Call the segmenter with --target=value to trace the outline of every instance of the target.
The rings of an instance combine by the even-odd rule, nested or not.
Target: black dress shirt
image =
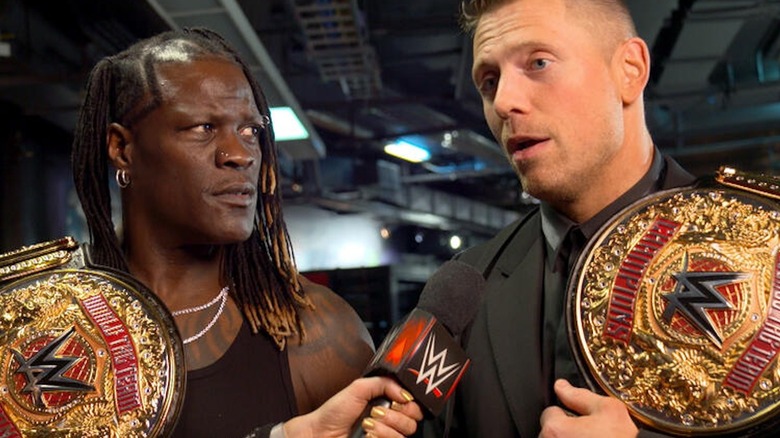
[[[576,261],[585,245],[610,218],[635,201],[659,189],[663,174],[664,162],[660,153],[656,149],[650,169],[635,185],[620,197],[589,220],[581,224],[576,224],[543,202],[540,207],[542,230],[546,244],[544,271],[544,324],[542,344],[544,350],[542,355],[544,371],[548,386],[548,401],[550,405],[556,402],[552,387],[555,380],[564,377],[576,386],[585,387],[586,383],[578,370],[569,345],[564,307],[567,285]]]

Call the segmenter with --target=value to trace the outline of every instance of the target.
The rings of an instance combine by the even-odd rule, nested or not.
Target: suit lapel
[[[664,157],[666,166],[665,167],[664,172],[661,178],[662,180],[661,189],[667,189],[691,185],[696,181],[695,177],[686,171],[675,161],[669,157]]]
[[[545,406],[546,385],[541,368],[541,317],[543,286],[544,240],[541,236],[540,212],[536,210],[504,229],[477,251],[469,251],[459,254],[458,258],[482,271],[488,282],[488,293],[483,304],[486,320],[487,335],[501,389],[517,433],[524,438],[536,437],[541,412]],[[662,180],[664,189],[693,183],[694,178],[672,160],[667,160]],[[493,418],[492,423],[506,424]],[[499,394],[493,394],[498,402]],[[483,400],[478,403],[486,403],[491,400]],[[489,392],[495,387],[490,384]],[[483,368],[482,372],[490,372]]]
[[[537,213],[524,226],[525,232],[517,233],[502,253],[488,279],[489,283],[495,283],[495,288],[486,301],[487,321],[489,338],[495,357],[496,367],[505,397],[515,424],[521,436],[530,437],[535,435],[544,401],[544,384],[541,371],[541,336],[540,332],[541,298],[540,288],[543,270],[543,240],[540,236],[540,217]]]

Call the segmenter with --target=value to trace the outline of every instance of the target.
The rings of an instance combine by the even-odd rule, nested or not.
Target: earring
[[[130,178],[127,173],[124,169],[117,169],[115,176],[116,181],[118,186],[123,189],[129,186],[130,184]]]

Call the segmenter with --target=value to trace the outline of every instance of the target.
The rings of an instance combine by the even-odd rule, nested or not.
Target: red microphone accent
[[[397,325],[380,346],[369,368],[368,375],[388,375],[397,379],[414,397],[416,401],[433,415],[439,414],[471,363],[465,353],[445,327],[431,314],[416,307],[401,324]]]

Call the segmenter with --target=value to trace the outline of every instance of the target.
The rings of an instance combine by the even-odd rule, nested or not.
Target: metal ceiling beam
[[[332,81],[340,83],[343,93],[350,98],[370,98],[380,95],[382,84],[377,58],[374,49],[368,42],[367,33],[355,0],[333,0],[326,2],[313,3],[306,0],[287,0],[300,27],[306,43],[308,57],[315,63],[324,82]]]

